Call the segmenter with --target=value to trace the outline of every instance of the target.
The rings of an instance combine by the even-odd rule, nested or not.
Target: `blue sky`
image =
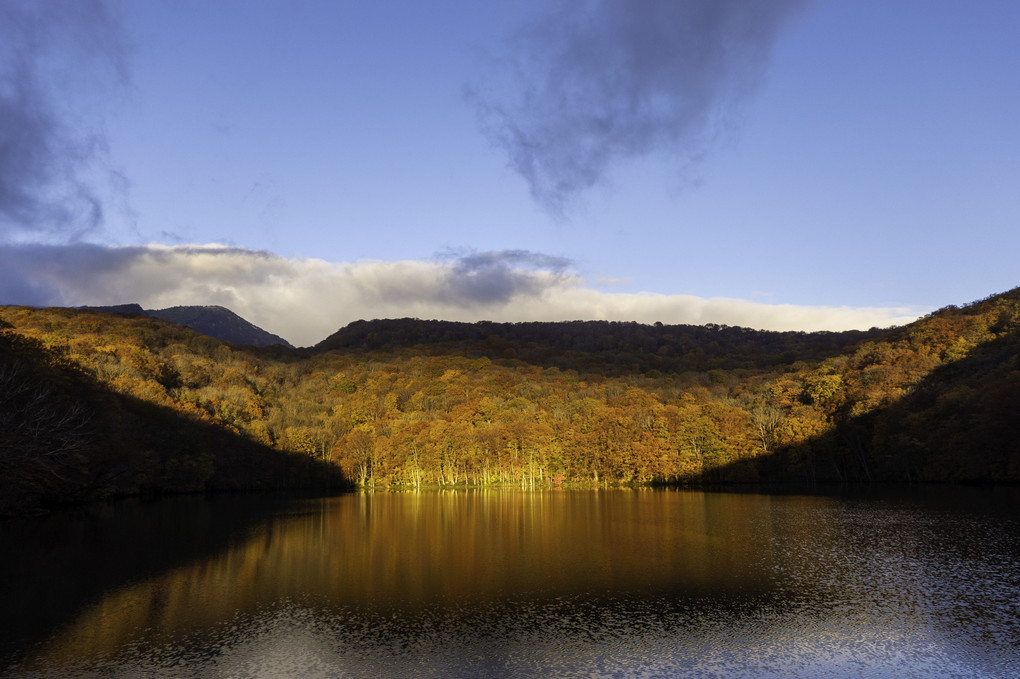
[[[887,325],[1015,287],[1020,225],[1020,4],[1008,1],[726,0],[414,2],[137,0],[129,3],[5,0],[0,52],[0,139],[13,149],[0,164],[0,304],[98,304],[137,301],[148,307],[217,302],[302,345],[358,318],[404,316],[502,320],[610,318],[812,329]],[[315,322],[300,317],[299,306],[319,309]]]

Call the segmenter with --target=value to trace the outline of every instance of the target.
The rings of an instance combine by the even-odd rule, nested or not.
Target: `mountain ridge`
[[[251,485],[256,479],[243,476],[247,455],[274,450],[338,469],[346,479],[368,488],[479,485],[546,487],[556,478],[581,487],[623,483],[1020,483],[1020,287],[961,307],[947,306],[904,326],[851,333],[771,333],[718,326],[655,326],[603,322],[552,324],[452,324],[405,319],[352,323],[338,346],[291,350],[234,345],[153,316],[60,308],[0,307],[0,430],[0,478],[15,483],[6,496],[37,497],[44,504],[142,489],[132,478],[166,491]],[[225,450],[223,431],[262,448]],[[173,433],[186,421],[202,424],[184,439]]]
[[[159,309],[144,309],[137,302],[119,305],[78,307],[88,310],[124,314],[140,314],[162,319],[184,326],[211,337],[236,344],[262,348],[274,345],[280,345],[291,349],[295,348],[288,341],[255,325],[229,309],[220,305],[182,305]]]

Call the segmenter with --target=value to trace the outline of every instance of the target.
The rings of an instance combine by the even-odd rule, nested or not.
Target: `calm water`
[[[1020,677],[1020,495],[1014,490],[986,489],[875,497],[788,496],[641,490],[542,492],[467,492],[355,495],[313,500],[193,498],[122,504],[35,520],[0,523],[0,675],[16,677],[391,677],[559,676],[668,677]]]

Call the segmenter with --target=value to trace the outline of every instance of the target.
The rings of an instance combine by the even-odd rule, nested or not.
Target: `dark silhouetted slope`
[[[288,341],[258,327],[223,306],[177,306],[158,310],[145,310],[146,314],[188,327],[198,332],[236,344],[259,347],[278,345],[293,348]]]
[[[228,309],[219,305],[206,306],[198,305],[178,306],[155,310],[146,310],[136,303],[104,306],[87,306],[79,308],[93,311],[124,314],[142,314],[161,319],[183,326],[217,339],[245,346],[266,347],[276,345],[293,348],[291,344],[284,339],[260,328]]]
[[[701,326],[687,325],[642,324],[633,322],[589,321],[498,323],[486,321],[471,323],[406,318],[352,322],[313,347],[316,352],[347,349],[384,350],[417,347],[430,353],[517,359],[537,365],[616,375],[656,370],[662,373],[735,368],[759,369],[792,363],[798,360],[815,360],[850,350],[862,342],[876,339],[887,331],[880,330],[835,332],[777,332],[710,324]]]
[[[172,365],[159,361],[152,351],[170,343],[180,351],[190,343],[189,360],[197,360],[216,352],[229,357],[231,350],[221,342],[156,319],[60,309],[32,310],[22,308],[17,316],[49,324],[41,338],[22,335],[18,327],[0,318],[0,515],[21,513],[41,506],[144,493],[322,487],[344,483],[335,468],[311,457],[276,449],[225,419],[178,398],[185,385],[180,372]]]

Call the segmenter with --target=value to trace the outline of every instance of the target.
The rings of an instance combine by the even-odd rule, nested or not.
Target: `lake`
[[[0,524],[0,675],[15,677],[279,677],[1020,677],[1020,494],[1017,489],[964,488],[826,495],[781,495],[664,490],[470,491],[356,494],[310,500],[280,497],[180,497],[150,502],[128,501]]]

